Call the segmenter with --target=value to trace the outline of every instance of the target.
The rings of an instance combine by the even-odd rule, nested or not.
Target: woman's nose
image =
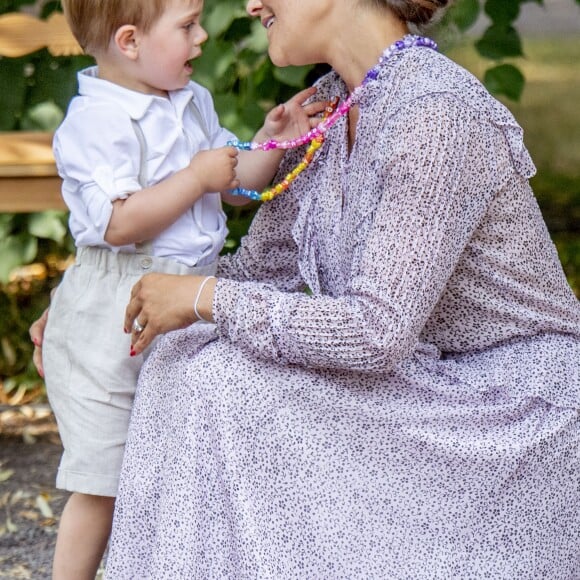
[[[263,6],[261,1],[259,0],[248,0],[247,4],[246,5],[246,10],[249,15],[253,17],[256,17]]]

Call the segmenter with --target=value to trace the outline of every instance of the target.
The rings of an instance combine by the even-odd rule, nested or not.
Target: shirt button
[[[141,259],[140,263],[143,269],[150,269],[152,265],[153,262],[151,258],[150,257],[146,257]]]

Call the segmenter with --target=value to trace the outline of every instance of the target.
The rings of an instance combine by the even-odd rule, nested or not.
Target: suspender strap
[[[138,179],[139,183],[143,188],[147,187],[147,147],[145,137],[142,129],[139,123],[135,119],[131,119],[131,122],[140,147],[140,162]],[[136,253],[139,254],[143,254],[152,255],[152,241],[148,240],[148,241],[135,243]]]
[[[144,133],[139,123],[134,119],[130,119],[140,147],[140,161],[138,181],[142,188],[147,188],[147,145]],[[210,141],[209,132],[205,121],[193,97],[188,104],[191,113],[197,122],[208,141]],[[152,241],[147,241],[135,244],[137,254],[152,254]]]
[[[205,120],[202,115],[195,101],[193,96],[189,103],[189,108],[191,113],[198,123],[207,140],[211,142],[209,132]]]

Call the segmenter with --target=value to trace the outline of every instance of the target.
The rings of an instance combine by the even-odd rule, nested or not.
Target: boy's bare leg
[[[57,539],[53,564],[53,580],[94,580],[108,541],[111,529],[115,498],[73,493],[67,502],[61,518]]]

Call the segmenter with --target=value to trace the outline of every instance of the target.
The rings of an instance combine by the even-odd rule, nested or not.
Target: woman
[[[134,351],[141,352],[156,334],[181,328],[165,337],[143,368],[125,458],[108,565],[108,578],[333,578],[527,578],[580,578],[578,518],[580,511],[580,306],[569,288],[527,180],[535,172],[515,120],[472,76],[434,50],[430,41],[408,36],[408,24],[428,24],[447,0],[249,0],[247,10],[267,28],[270,57],[279,66],[327,62],[334,70],[317,83],[317,98],[342,102],[322,125],[325,139],[305,171],[284,194],[262,206],[238,254],[221,260],[217,278],[146,276],[134,288],[125,323],[133,332]],[[288,152],[280,176],[299,164],[304,148]],[[216,324],[190,324],[200,318]]]

